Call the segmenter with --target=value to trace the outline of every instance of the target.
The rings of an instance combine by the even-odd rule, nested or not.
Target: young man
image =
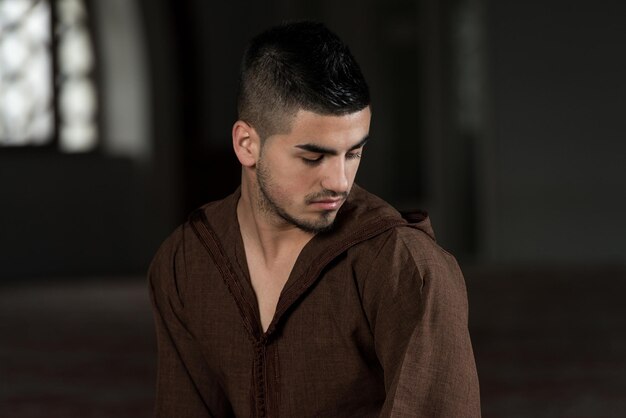
[[[406,222],[393,207],[353,184],[370,125],[369,90],[358,66],[346,46],[321,24],[303,22],[274,27],[253,39],[243,58],[239,99],[239,119],[232,128],[233,149],[242,166],[242,186],[226,199],[204,205],[168,238],[157,253],[149,273],[159,349],[156,415],[160,417],[428,417],[476,417],[480,415],[478,383],[467,323],[467,302],[464,281],[454,258],[436,245],[427,217]]]

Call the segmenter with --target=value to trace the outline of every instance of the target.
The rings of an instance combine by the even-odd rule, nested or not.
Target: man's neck
[[[242,186],[242,192],[237,207],[237,215],[243,240],[247,247],[255,247],[255,253],[263,258],[263,264],[270,268],[285,258],[291,258],[298,255],[304,246],[313,238],[314,234],[306,232],[272,214],[259,210],[252,197],[252,191]]]

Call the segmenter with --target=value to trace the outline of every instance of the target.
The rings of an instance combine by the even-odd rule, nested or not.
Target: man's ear
[[[260,137],[252,126],[245,122],[240,120],[239,120],[234,123],[232,130],[232,138],[234,151],[243,167],[254,167],[258,159],[260,152]]]

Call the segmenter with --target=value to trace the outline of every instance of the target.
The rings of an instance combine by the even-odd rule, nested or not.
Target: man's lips
[[[322,199],[311,201],[310,204],[320,208],[322,208],[326,210],[334,210],[339,208],[344,200],[343,198],[338,198],[336,199]]]

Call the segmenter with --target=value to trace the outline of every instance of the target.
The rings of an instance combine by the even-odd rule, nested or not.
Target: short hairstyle
[[[263,139],[271,135],[287,131],[291,118],[301,109],[325,115],[346,115],[363,109],[370,104],[369,88],[356,61],[346,45],[322,23],[303,21],[283,24],[269,29],[253,38],[245,51],[241,65],[238,100],[238,109],[239,119],[251,124]]]

